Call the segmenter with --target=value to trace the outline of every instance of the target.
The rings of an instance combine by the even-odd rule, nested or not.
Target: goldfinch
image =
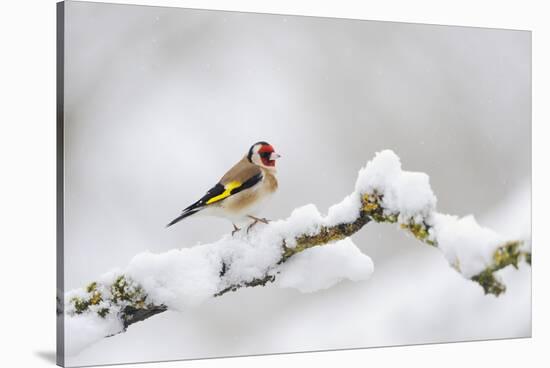
[[[241,229],[235,224],[252,221],[248,227],[247,231],[259,222],[267,223],[267,219],[257,217],[258,212],[267,198],[277,190],[278,184],[276,177],[275,161],[280,157],[269,143],[262,141],[252,145],[245,156],[223,175],[217,184],[213,187],[200,199],[183,210],[181,214],[167,225],[168,227],[196,213],[226,218],[233,222],[234,229],[233,234]]]

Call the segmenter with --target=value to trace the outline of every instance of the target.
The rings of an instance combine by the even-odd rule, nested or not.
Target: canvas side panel
[[[56,3],[57,27],[56,54],[57,59],[56,70],[56,210],[57,214],[56,219],[56,252],[57,256],[56,265],[56,341],[56,361],[59,366],[64,366],[65,362],[64,345],[64,58],[65,2]]]

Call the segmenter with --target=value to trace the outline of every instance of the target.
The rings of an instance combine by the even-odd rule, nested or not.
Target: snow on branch
[[[131,325],[169,309],[179,311],[199,304],[208,298],[220,296],[243,287],[264,286],[269,283],[276,287],[297,289],[303,292],[312,292],[330,287],[345,279],[359,281],[368,279],[373,271],[373,264],[370,258],[359,250],[349,237],[370,222],[395,224],[422,242],[440,250],[452,267],[466,278],[478,283],[486,293],[497,296],[506,290],[495,272],[509,265],[517,267],[521,259],[531,262],[530,244],[523,240],[505,239],[494,231],[480,226],[472,215],[460,218],[435,212],[436,198],[431,189],[428,176],[423,173],[402,171],[399,157],[387,149],[378,153],[359,173],[354,192],[328,210],[328,214],[323,217],[313,204],[295,209],[289,218],[254,227],[250,232],[241,231],[232,236],[227,234],[217,242],[169,251],[161,254],[143,253],[135,256],[124,270],[108,273],[84,288],[66,292],[64,305],[67,351],[74,354],[99,339],[123,332]]]

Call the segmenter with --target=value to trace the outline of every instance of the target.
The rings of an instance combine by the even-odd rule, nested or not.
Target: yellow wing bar
[[[241,182],[235,181],[231,181],[224,186],[224,191],[220,194],[216,196],[209,199],[206,203],[206,204],[210,204],[221,200],[231,195],[231,191],[241,186],[242,184]]]

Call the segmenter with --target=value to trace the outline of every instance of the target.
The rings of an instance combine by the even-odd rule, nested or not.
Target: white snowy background
[[[79,288],[106,271],[127,265],[134,255],[148,250],[155,253],[215,241],[232,229],[229,223],[220,219],[192,218],[167,230],[164,225],[211,186],[257,140],[268,140],[284,156],[279,163],[280,191],[264,214],[271,219],[287,217],[294,208],[313,202],[323,212],[352,191],[358,170],[380,150],[391,147],[401,158],[404,169],[427,172],[441,212],[459,215],[475,214],[478,222],[512,238],[530,231],[530,43],[528,32],[171,9],[69,2],[67,11],[66,68],[66,186],[65,289]],[[508,293],[498,298],[483,295],[483,290],[454,271],[439,251],[422,244],[389,225],[367,225],[353,240],[374,261],[374,272],[368,281],[344,282],[315,294],[271,287],[240,290],[179,313],[170,311],[130,327],[127,333],[106,339],[67,359],[68,365],[80,365],[438,342],[529,336],[531,331],[530,268],[503,271]]]

